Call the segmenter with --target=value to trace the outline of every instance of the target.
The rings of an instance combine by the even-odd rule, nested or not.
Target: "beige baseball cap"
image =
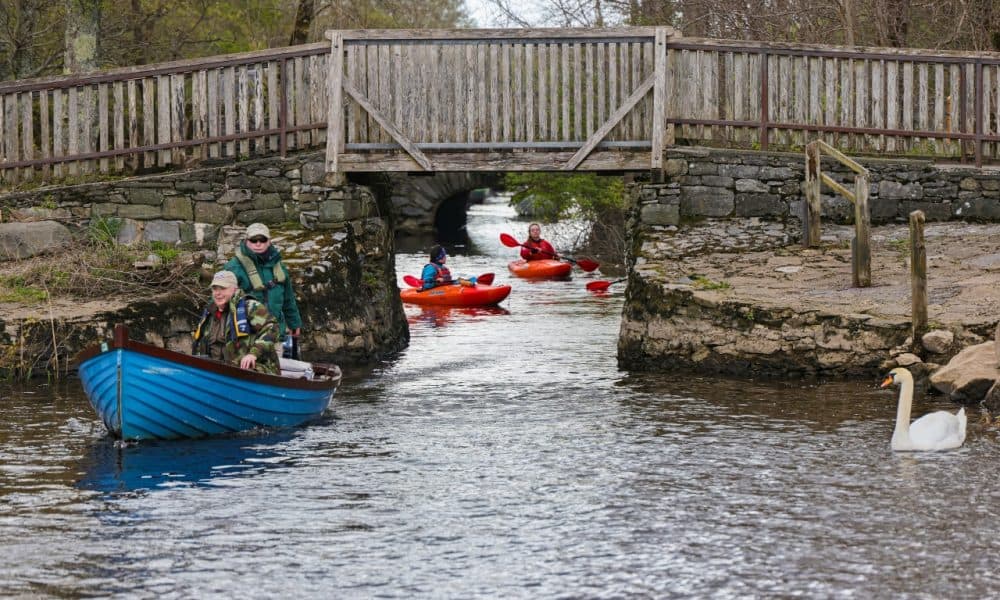
[[[223,288],[237,287],[238,283],[236,275],[232,271],[224,270],[215,273],[212,280],[210,287],[225,287]]]
[[[270,240],[271,236],[268,227],[262,223],[254,223],[247,226],[245,238],[250,239],[254,237],[262,236]]]

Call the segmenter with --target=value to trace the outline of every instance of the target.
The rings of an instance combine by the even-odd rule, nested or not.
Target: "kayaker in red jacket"
[[[528,229],[529,236],[522,247],[520,253],[522,258],[529,261],[547,259],[554,259],[559,257],[551,244],[547,241],[541,238],[541,226],[537,223],[532,223]]]

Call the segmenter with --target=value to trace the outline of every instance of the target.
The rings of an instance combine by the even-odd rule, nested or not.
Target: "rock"
[[[995,353],[995,357],[999,366],[1000,364],[1000,322],[998,322],[994,335]]]
[[[911,353],[903,353],[896,357],[895,361],[898,366],[908,368],[915,364],[922,363],[922,360],[917,356]]]
[[[933,354],[945,354],[950,350],[954,341],[954,335],[951,331],[943,330],[932,330],[922,336],[921,342],[924,349]]]
[[[1000,382],[993,385],[986,394],[983,400],[983,405],[989,410],[991,414],[997,414],[1000,410]]]
[[[63,225],[54,221],[43,221],[23,223],[8,223],[0,224],[0,260],[22,259],[38,255],[68,245],[71,241],[71,235],[69,229]]]
[[[934,373],[930,378],[930,382],[933,387],[955,401],[967,404],[977,403],[984,399],[987,393],[1000,377],[994,342],[985,342],[964,349],[946,365]]]

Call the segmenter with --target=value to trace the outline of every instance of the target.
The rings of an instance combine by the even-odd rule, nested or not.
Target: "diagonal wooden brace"
[[[579,165],[641,99],[652,89],[654,82],[654,76],[650,75],[640,85],[607,120],[604,124],[593,133],[587,141],[562,168],[562,170],[575,170]]]
[[[433,165],[426,155],[418,149],[414,143],[408,138],[380,111],[349,81],[345,79],[343,83],[343,88],[351,98],[364,108],[379,125],[426,171],[434,171]]]

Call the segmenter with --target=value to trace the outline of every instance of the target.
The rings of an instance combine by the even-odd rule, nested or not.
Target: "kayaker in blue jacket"
[[[423,267],[421,278],[423,282],[422,290],[430,289],[440,285],[445,285],[453,283],[450,271],[445,265],[447,258],[447,254],[445,248],[440,245],[436,245],[431,249],[429,258],[430,262]]]
[[[287,331],[294,337],[298,337],[301,333],[302,320],[299,312],[288,269],[281,260],[280,252],[271,243],[271,236],[268,227],[261,223],[253,223],[247,227],[245,239],[236,251],[235,256],[228,261],[224,268],[236,275],[240,288],[249,296],[265,304],[278,321],[279,329],[277,339],[284,340]]]

